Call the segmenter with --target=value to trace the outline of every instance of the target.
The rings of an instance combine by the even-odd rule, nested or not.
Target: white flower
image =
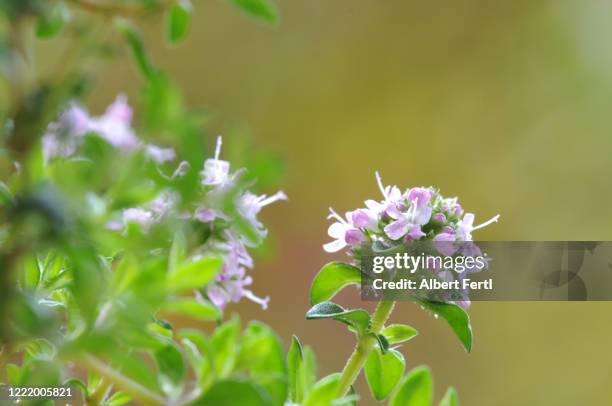
[[[472,241],[472,231],[483,228],[495,222],[497,222],[500,216],[499,214],[495,216],[489,220],[477,226],[472,226],[475,218],[474,214],[470,213],[466,213],[463,217],[457,224],[457,228],[456,233],[460,240],[467,241]]]
[[[335,240],[329,243],[323,245],[324,250],[331,253],[339,251],[346,247],[348,245],[352,246],[357,245],[363,241],[364,237],[363,232],[353,225],[351,219],[351,212],[346,213],[346,219],[344,219],[331,208],[329,208],[330,212],[328,219],[332,218],[338,220],[331,224],[328,229],[328,235]]]
[[[146,233],[154,221],[153,212],[140,208],[129,208],[124,210],[122,214],[123,222],[125,229],[131,223],[139,224],[143,229]]]
[[[152,160],[159,164],[160,164],[174,160],[176,157],[176,151],[172,148],[164,148],[151,144],[147,144],[144,149],[145,155]]]
[[[375,174],[378,186],[384,198],[382,202],[375,201],[370,199],[365,202],[366,207],[372,212],[383,214],[387,213],[387,210],[391,210],[398,205],[397,204],[401,202],[402,198],[402,194],[400,190],[397,186],[384,186],[379,172],[376,172]]]
[[[228,161],[224,161],[219,159],[222,143],[222,137],[218,135],[214,158],[212,159],[207,159],[204,164],[204,169],[200,173],[202,177],[202,184],[207,186],[214,185],[220,185],[226,183],[229,179],[230,165]]]

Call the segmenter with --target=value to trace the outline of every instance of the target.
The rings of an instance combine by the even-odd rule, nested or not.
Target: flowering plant
[[[400,324],[385,325],[396,304],[392,301],[380,301],[373,315],[362,309],[346,309],[330,300],[345,287],[360,283],[362,276],[360,267],[361,244],[366,241],[382,251],[409,241],[431,241],[440,243],[439,250],[446,255],[453,255],[452,243],[456,241],[471,241],[473,231],[498,221],[499,215],[482,224],[474,226],[474,214],[465,213],[456,198],[444,198],[435,188],[415,187],[402,191],[396,186],[384,186],[380,176],[376,173],[377,182],[383,197],[382,201],[366,200],[365,207],[349,212],[343,217],[330,208],[329,218],[336,221],[328,228],[328,234],[335,240],[323,246],[326,251],[331,252],[347,249],[353,263],[331,262],[323,267],[313,281],[310,292],[310,301],[313,306],[307,313],[307,319],[333,319],[348,325],[357,337],[357,344],[342,373],[333,376],[337,389],[336,396],[345,396],[364,367],[366,378],[374,397],[379,401],[391,396],[390,405],[420,404],[431,404],[432,384],[428,369],[424,367],[417,367],[400,383],[405,367],[404,357],[397,349],[398,345],[415,337],[418,333],[412,326]],[[472,349],[472,331],[469,317],[462,307],[452,302],[417,300],[421,307],[446,320],[460,340],[467,351]],[[456,394],[453,388],[449,388],[441,404],[456,404]],[[464,308],[470,303],[462,302]]]
[[[401,194],[399,188],[380,185],[384,197],[342,217],[332,211],[331,242],[324,247],[330,253],[348,248],[353,264],[334,262],[324,266],[312,283],[308,319],[328,318],[341,321],[357,334],[357,345],[343,372],[317,379],[315,353],[293,336],[287,355],[272,327],[253,320],[242,329],[239,317],[226,318],[228,306],[245,298],[265,309],[270,302],[263,287],[251,290],[254,262],[249,252],[260,245],[268,232],[257,216],[262,208],[288,197],[281,191],[269,196],[253,192],[263,177],[243,169],[232,171],[229,162],[221,159],[222,138],[210,154],[201,134],[207,117],[186,107],[173,81],[152,63],[133,22],[163,12],[167,20],[167,40],[174,44],[186,37],[193,8],[189,0],[9,0],[0,3],[0,12],[8,29],[0,32],[3,46],[0,63],[10,97],[0,103],[0,386],[72,387],[75,401],[90,405],[118,406],[129,403],[148,405],[355,405],[358,395],[350,388],[363,368],[375,399],[391,398],[391,405],[429,405],[431,398],[431,377],[424,366],[413,370],[400,385],[406,362],[396,346],[416,336],[416,330],[406,325],[385,325],[395,303],[382,301],[373,315],[361,309],[349,310],[329,301],[344,287],[359,282],[359,244],[368,240],[385,248],[406,240],[463,241],[471,239],[471,232],[487,224],[473,227],[473,215],[463,213],[456,200],[442,198],[434,188],[413,188]],[[98,30],[116,29],[143,77],[138,115],[122,94],[101,114],[92,114],[79,103],[88,86],[86,62],[118,44],[113,36],[99,35]],[[39,41],[48,41],[60,34],[72,44],[51,77],[36,77],[30,64],[27,36],[34,31]],[[421,305],[446,319],[469,351],[472,331],[465,311],[454,304],[423,301]],[[275,22],[278,14],[271,0],[231,0],[236,6],[262,21]],[[449,389],[441,405],[456,405],[456,393]],[[50,398],[33,404],[54,404]]]

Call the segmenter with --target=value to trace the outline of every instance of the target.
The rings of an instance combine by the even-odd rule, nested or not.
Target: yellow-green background
[[[224,1],[195,1],[195,22],[187,42],[171,49],[163,41],[155,20],[149,25],[145,37],[155,63],[177,78],[191,106],[205,106],[212,114],[211,133],[231,133],[234,128],[249,128],[256,144],[277,151],[287,163],[283,186],[291,201],[267,208],[263,214],[275,244],[275,255],[257,262],[254,291],[272,296],[270,309],[264,312],[249,302],[232,307],[246,318],[259,318],[273,325],[286,343],[293,332],[317,351],[321,375],[340,370],[352,348],[352,335],[335,322],[304,321],[309,283],[322,264],[344,255],[326,255],[320,247],[327,239],[327,206],[344,211],[360,206],[365,199],[378,196],[373,171],[380,170],[385,181],[403,186],[436,185],[447,195],[459,195],[465,208],[482,221],[500,212],[501,223],[477,233],[480,239],[604,240],[612,237],[612,4],[604,1],[494,1],[418,2],[402,0],[279,1],[283,21],[274,29],[252,22]],[[422,334],[403,348],[409,367],[427,362],[434,372],[437,399],[449,384],[456,385],[463,405],[612,405],[612,303],[475,303],[470,310],[475,336],[473,353],[466,354],[448,327],[407,302],[394,313],[393,321],[412,323]],[[121,90],[134,96],[139,78],[126,57],[103,68],[90,103],[99,110]],[[338,299],[347,305],[360,306],[356,289]],[[363,405],[373,404],[360,377]]]

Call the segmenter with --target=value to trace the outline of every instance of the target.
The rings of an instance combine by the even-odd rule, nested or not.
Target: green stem
[[[370,353],[376,344],[377,340],[371,335],[360,336],[356,345],[355,349],[349,358],[340,378],[339,389],[339,397],[344,396],[355,381],[363,368],[366,361]],[[380,301],[373,315],[370,329],[371,333],[376,335],[380,333],[393,310],[396,302],[390,301]]]
[[[135,400],[140,401],[142,404],[163,406],[167,403],[163,397],[129,378],[109,366],[90,354],[86,354],[83,358],[83,363],[86,368],[90,369],[105,378],[107,382],[131,395]]]

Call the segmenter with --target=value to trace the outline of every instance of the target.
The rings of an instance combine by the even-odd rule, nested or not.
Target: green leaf
[[[167,38],[171,43],[175,44],[184,39],[188,31],[189,27],[192,9],[192,6],[189,0],[180,0],[168,11],[167,18]]]
[[[255,321],[251,321],[245,330],[240,340],[238,359],[236,365],[236,370],[247,371],[252,381],[262,387],[271,396],[274,405],[282,405],[287,398],[287,369],[285,359],[280,340],[274,331],[268,326],[261,322]]]
[[[139,70],[147,79],[152,80],[157,76],[157,71],[149,60],[144,44],[140,36],[134,27],[127,20],[121,19],[117,19],[116,24],[117,28],[124,37],[130,48],[135,61]]]
[[[185,234],[182,230],[178,230],[175,234],[170,251],[168,262],[168,269],[169,273],[174,273],[180,263],[184,261],[186,257],[187,245]]]
[[[221,378],[227,377],[233,370],[235,366],[237,357],[237,351],[235,350],[238,344],[238,340],[240,331],[240,321],[237,317],[224,323],[216,329],[211,338],[212,355],[214,358],[214,369],[217,376]]]
[[[33,360],[24,364],[22,374],[22,382],[23,386],[39,386],[43,387],[52,386],[59,386],[61,381],[60,378],[60,370],[57,362],[53,362],[38,360]]]
[[[186,298],[182,299],[178,299],[172,300],[164,304],[162,311],[187,316],[196,319],[204,321],[218,320],[221,316],[221,312],[217,307],[212,304],[204,302],[191,298]]]
[[[186,374],[186,370],[181,351],[173,343],[154,352],[155,357],[160,373],[160,385],[167,394],[177,393],[179,388],[181,387]]]
[[[9,207],[13,205],[14,201],[14,198],[12,194],[9,189],[4,182],[0,181],[0,205]]]
[[[387,340],[391,346],[405,342],[413,338],[418,335],[417,330],[412,327],[407,325],[397,324],[393,324],[388,326],[383,329],[382,334]]]
[[[149,363],[142,359],[142,357],[135,353],[129,354],[118,348],[113,350],[111,355],[112,365],[137,382],[142,385],[153,390],[159,390],[159,381],[156,373]],[[165,364],[168,361],[164,360]],[[164,364],[164,369],[167,366]]]
[[[426,309],[445,319],[460,340],[467,352],[471,351],[473,336],[469,315],[460,307],[454,304],[428,301],[418,301],[418,303]]]
[[[314,352],[310,347],[307,346],[303,348],[303,361],[300,376],[300,384],[303,390],[302,398],[305,398],[307,394],[311,391],[316,382],[317,371],[316,360]]]
[[[432,377],[428,368],[424,366],[420,366],[413,369],[408,375],[397,391],[391,399],[389,406],[430,406],[432,401],[433,387]]]
[[[184,329],[178,332],[178,336],[182,338],[181,342],[194,371],[202,388],[207,387],[210,382],[214,377],[214,374],[211,373],[213,365],[213,351],[210,341],[199,330],[189,329]]]
[[[69,386],[80,391],[86,396],[87,394],[87,387],[85,383],[79,379],[77,378],[69,378],[63,382],[62,386]]]
[[[458,400],[458,396],[456,391],[453,387],[449,387],[446,392],[439,404],[439,406],[457,406],[459,405]]]
[[[222,259],[216,256],[206,256],[198,259],[186,261],[180,264],[174,273],[169,274],[168,279],[168,285],[169,289],[175,292],[190,290],[194,290],[202,287],[212,281],[222,266]]]
[[[383,334],[377,334],[379,335],[374,335],[377,340],[379,347],[383,354],[385,354],[388,350],[390,346],[388,341],[385,336],[381,335]]]
[[[36,31],[37,38],[46,39],[56,36],[60,32],[70,18],[70,11],[62,1],[56,4],[49,13],[42,15],[37,24]]]
[[[293,403],[301,403],[303,396],[303,388],[301,388],[300,375],[303,363],[303,355],[301,343],[295,335],[292,338],[291,344],[287,356],[288,373],[289,387],[289,400]]]
[[[20,368],[16,364],[10,363],[9,362],[6,366],[6,374],[8,381],[8,383],[14,386],[20,385],[19,384],[21,380],[21,372]]]
[[[340,291],[347,286],[354,284],[360,284],[361,280],[361,271],[357,267],[341,262],[331,262],[321,268],[312,283],[310,291],[310,301],[312,305],[320,303],[331,299]]]
[[[22,288],[29,290],[35,290],[39,284],[41,275],[41,270],[38,261],[34,255],[28,255],[23,261],[23,271],[21,275],[21,280]]]
[[[370,321],[370,316],[368,312],[362,309],[347,310],[339,305],[332,302],[323,302],[313,306],[306,314],[306,319],[323,319],[330,318],[344,323],[352,327],[360,334],[364,334],[368,329]]]
[[[254,17],[262,20],[268,23],[276,23],[278,20],[278,11],[276,5],[270,0],[231,0],[235,5],[244,11],[248,14]]]
[[[105,406],[121,406],[129,403],[133,400],[131,396],[125,392],[116,392],[106,401]]]
[[[378,348],[370,353],[365,365],[365,376],[374,398],[379,401],[383,400],[388,397],[400,380],[404,372],[405,366],[405,360],[402,354],[395,350],[391,350],[383,354]]]
[[[336,397],[338,391],[338,387],[341,375],[338,373],[334,373],[323,378],[315,384],[311,391],[304,401],[303,406],[313,406],[330,405]]]
[[[288,375],[288,401],[295,404],[301,404],[304,399],[308,394],[316,381],[316,366],[314,354],[308,346],[303,348],[298,338],[294,335],[287,355]]]
[[[192,403],[192,405],[205,406],[205,405],[224,406],[235,406],[239,405],[260,406],[269,406],[271,401],[264,390],[250,382],[237,380],[227,380],[218,382],[207,391],[204,396]]]
[[[24,347],[26,354],[26,360],[32,359],[35,360],[42,360],[52,362],[54,361],[57,354],[57,349],[52,343],[45,339],[35,339],[28,342]]]
[[[333,406],[357,406],[357,402],[359,399],[359,397],[354,388],[354,386],[351,386],[348,393],[344,397],[337,399],[333,402]]]

